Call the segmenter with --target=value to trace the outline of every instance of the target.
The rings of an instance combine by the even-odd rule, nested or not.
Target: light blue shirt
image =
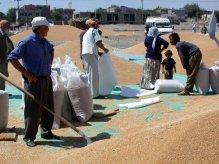
[[[51,73],[52,56],[53,50],[53,46],[46,38],[42,39],[34,33],[21,41],[17,46],[8,56],[8,60],[17,60],[21,59],[23,67],[29,72],[34,74],[36,76],[49,76]]]

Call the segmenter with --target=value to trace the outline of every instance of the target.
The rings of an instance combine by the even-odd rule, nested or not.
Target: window
[[[112,14],[107,14],[107,21],[112,21]]]
[[[133,22],[135,21],[135,15],[134,14],[130,14],[130,21],[134,21]]]

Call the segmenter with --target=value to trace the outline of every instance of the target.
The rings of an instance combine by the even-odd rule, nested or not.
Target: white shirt
[[[89,28],[86,32],[83,37],[82,46],[82,55],[85,54],[97,54],[98,52],[98,48],[96,44],[97,42],[102,40],[100,34],[99,36],[98,30],[93,28]]]

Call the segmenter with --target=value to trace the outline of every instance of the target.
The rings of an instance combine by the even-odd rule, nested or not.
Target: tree
[[[101,13],[106,12],[106,9],[100,8],[98,8],[95,10],[97,13]]]
[[[199,6],[198,4],[194,3],[190,4],[188,4],[184,6],[185,11],[189,18],[201,18],[201,16],[203,13],[203,12]]]
[[[217,22],[219,22],[219,11],[217,11],[219,10],[215,11],[215,15],[217,19]]]
[[[11,22],[16,22],[16,8],[11,8],[7,11],[6,18],[7,20]]]
[[[53,10],[51,14],[51,18],[55,21],[60,21],[62,18],[62,14],[59,12],[61,11],[59,11],[55,9],[56,10]]]

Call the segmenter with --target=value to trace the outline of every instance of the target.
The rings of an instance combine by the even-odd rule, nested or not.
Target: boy
[[[165,79],[172,79],[173,77],[173,70],[176,74],[176,69],[175,65],[176,63],[174,59],[170,57],[172,57],[172,51],[170,50],[168,50],[164,53],[166,57],[161,64],[162,64],[162,72],[164,75]]]

